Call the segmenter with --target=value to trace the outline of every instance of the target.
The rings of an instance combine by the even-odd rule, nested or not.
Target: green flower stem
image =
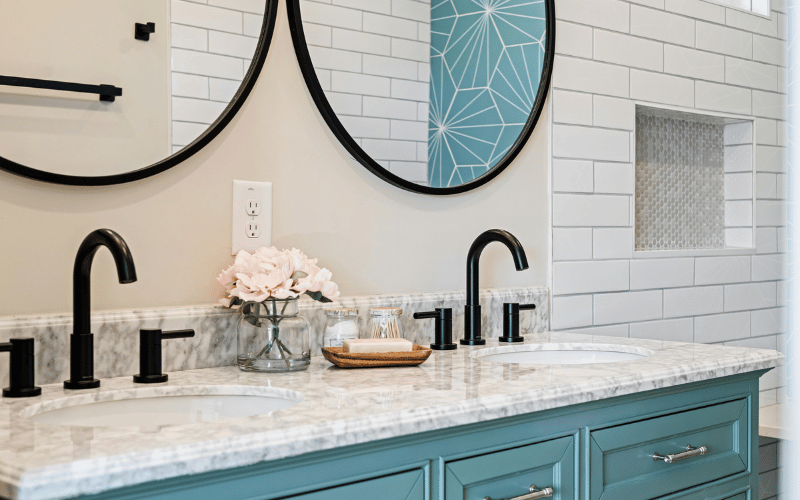
[[[273,347],[277,347],[279,353],[288,367],[290,363],[288,356],[293,356],[292,352],[283,344],[279,338],[280,329],[279,326],[280,321],[284,318],[285,310],[289,303],[285,300],[280,314],[277,314],[276,301],[270,301],[272,306],[271,314],[264,316],[256,314],[256,323],[250,322],[255,326],[259,326],[260,318],[267,318],[271,323],[270,328],[274,334],[269,342],[258,354],[255,358],[250,360],[246,363],[246,367],[251,367],[254,361],[272,352]],[[246,316],[245,307],[252,305],[258,306],[260,304],[264,304],[269,314],[269,304],[253,302],[243,304],[242,311]]]

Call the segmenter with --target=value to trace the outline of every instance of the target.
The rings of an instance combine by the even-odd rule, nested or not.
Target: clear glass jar
[[[402,308],[392,307],[376,307],[369,309],[370,321],[368,338],[403,338],[403,333],[400,318],[403,312]]]
[[[323,347],[342,347],[344,339],[355,339],[359,338],[358,316],[358,309],[354,308],[334,308],[325,310],[326,320],[326,325],[323,340]]]
[[[247,302],[241,308],[242,317],[238,329],[238,349],[237,364],[241,370],[255,372],[282,372],[306,370],[310,363],[310,331],[309,322],[298,311],[298,298],[291,299],[272,299],[262,302]]]

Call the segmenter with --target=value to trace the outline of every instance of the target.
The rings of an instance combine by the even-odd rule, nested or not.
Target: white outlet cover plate
[[[239,251],[244,250],[252,253],[261,247],[271,247],[272,217],[272,183],[266,182],[233,180],[232,215],[232,255],[236,255]],[[258,200],[260,207],[260,212],[254,216],[248,214],[248,204],[250,200]],[[258,225],[257,237],[253,238],[248,236],[248,227],[252,222]]]

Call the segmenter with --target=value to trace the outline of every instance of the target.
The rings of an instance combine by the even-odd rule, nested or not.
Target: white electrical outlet
[[[256,222],[250,222],[247,224],[246,233],[247,237],[251,239],[255,238],[259,238],[261,232],[259,224]]]
[[[253,253],[258,248],[271,246],[272,206],[272,184],[268,182],[256,182],[233,180],[232,228],[232,256],[243,250]]]
[[[245,209],[247,214],[251,216],[256,216],[260,214],[261,208],[261,202],[257,199],[248,199],[246,205]]]

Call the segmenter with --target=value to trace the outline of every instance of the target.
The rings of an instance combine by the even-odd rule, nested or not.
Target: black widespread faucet
[[[519,240],[507,231],[494,229],[485,232],[476,238],[469,250],[467,261],[467,300],[465,308],[465,329],[464,338],[459,341],[463,345],[486,345],[486,340],[481,338],[481,307],[479,303],[479,262],[482,251],[490,242],[499,242],[505,244],[512,254],[517,271],[528,270],[528,264],[525,252]]]
[[[132,256],[129,247],[121,236],[115,232],[107,229],[99,229],[88,235],[81,244],[76,257],[73,273],[73,300],[74,330],[70,337],[70,379],[64,382],[65,389],[87,389],[100,387],[100,381],[93,377],[93,336],[90,330],[90,276],[93,259],[99,247],[106,246],[110,251],[115,261],[120,284],[127,284],[137,281],[136,273]]]

